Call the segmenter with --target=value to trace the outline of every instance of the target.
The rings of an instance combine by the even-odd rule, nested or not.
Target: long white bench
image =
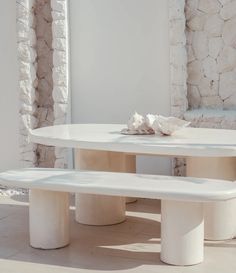
[[[177,265],[190,265],[199,263],[203,261],[204,229],[203,202],[220,201],[236,198],[236,184],[230,182],[224,181],[205,179],[164,176],[121,173],[78,171],[58,169],[46,169],[34,168],[32,169],[25,169],[8,171],[0,174],[0,184],[10,187],[19,187],[31,189],[30,194],[30,245],[36,248],[51,249],[62,247],[69,244],[69,192],[114,196],[125,196],[157,199],[161,199],[161,260],[167,263]]]

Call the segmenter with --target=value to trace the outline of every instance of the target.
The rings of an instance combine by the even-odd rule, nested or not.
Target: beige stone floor
[[[165,264],[160,261],[160,205],[159,201],[147,200],[140,200],[133,204],[128,205],[127,210],[127,221],[118,225],[103,227],[98,227],[86,226],[75,223],[73,216],[73,207],[71,207],[71,243],[68,247],[56,250],[40,250],[34,249],[29,246],[28,221],[28,208],[27,197],[17,196],[11,198],[7,197],[0,197],[0,273],[49,273],[96,272],[120,272],[169,273],[236,273],[236,240],[224,242],[205,242],[205,261],[200,265],[184,267],[170,266]]]

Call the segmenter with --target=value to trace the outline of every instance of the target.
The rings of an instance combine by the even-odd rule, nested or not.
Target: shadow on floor
[[[6,217],[0,220],[0,234],[3,234],[0,238],[0,259],[6,259],[25,262],[45,264],[59,266],[82,269],[101,270],[105,271],[114,270],[121,270],[135,268],[145,265],[161,265],[159,248],[160,250],[160,223],[151,219],[129,216],[125,222],[117,225],[99,227],[82,225],[75,222],[74,217],[74,211],[70,210],[71,241],[70,245],[64,248],[53,250],[41,250],[35,249],[29,246],[28,216],[28,203],[20,205],[8,204],[0,205],[0,211],[5,211]],[[23,203],[28,201],[27,196],[14,196],[12,200]],[[155,234],[142,234],[150,227],[154,230],[156,230]]]

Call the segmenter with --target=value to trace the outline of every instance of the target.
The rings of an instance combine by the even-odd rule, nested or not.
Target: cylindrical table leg
[[[216,202],[204,204],[205,233],[205,239],[212,240],[224,240],[233,238],[236,234],[236,200],[231,200],[223,202]],[[236,179],[236,158],[230,157],[224,158],[194,157],[188,157],[186,163],[187,161],[187,176],[198,177],[210,178],[217,179],[222,179],[232,181]]]
[[[123,161],[124,161],[123,167],[120,171],[120,172],[135,173],[136,173],[136,156],[134,155],[127,154],[123,154],[123,159],[124,157]],[[137,198],[131,197],[126,197],[126,200],[125,198],[126,203],[132,203],[137,201]]]
[[[121,222],[125,220],[125,198],[121,197],[101,196],[97,195],[81,194],[76,194],[76,221],[83,224],[96,225],[107,225],[116,224]],[[75,157],[75,165],[76,169],[88,170],[101,171],[120,172],[124,172],[128,169],[134,168],[135,162],[134,156],[126,155],[123,153],[103,151],[81,150],[76,150]]]
[[[37,190],[35,189],[30,191],[30,197],[29,201],[30,205],[29,211],[30,227],[30,245],[35,248],[46,249],[54,249],[63,247],[69,244],[69,193],[51,191],[41,190]]]
[[[191,265],[200,263],[203,261],[204,253],[204,230],[203,207],[202,203],[186,202],[163,200],[161,202],[161,260],[166,263],[174,265]]]
[[[125,220],[125,201],[124,197],[118,197],[98,195],[78,194],[76,200],[76,221],[83,224],[92,225],[110,225],[120,223]]]

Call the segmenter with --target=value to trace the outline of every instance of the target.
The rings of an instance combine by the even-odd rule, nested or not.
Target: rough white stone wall
[[[20,93],[20,131],[21,159],[23,166],[56,167],[66,167],[67,161],[67,156],[66,149],[62,149],[29,143],[28,133],[31,129],[58,124],[66,123],[68,100],[68,41],[67,0],[17,0],[17,23],[18,49],[20,77],[19,81]]]
[[[52,13],[53,21],[52,25],[53,35],[53,41],[52,45],[53,49],[53,88],[54,110],[54,118],[55,116],[54,124],[56,125],[66,123],[67,119],[68,112],[69,94],[69,75],[68,77],[69,69],[68,60],[69,56],[68,51],[68,7],[67,0],[51,0]],[[56,146],[55,151],[55,167],[63,168],[67,166],[67,149],[57,148]]]
[[[36,75],[37,64],[36,61],[36,40],[35,29],[34,12],[34,8],[35,0],[16,0],[17,10],[17,43],[19,66],[19,98],[20,102],[19,107],[20,137],[20,161],[24,167],[30,167],[34,166],[37,160],[36,152],[36,145],[29,142],[28,134],[30,130],[36,128],[38,121],[35,114],[36,110],[35,95],[35,89],[38,83]]]
[[[184,116],[185,119],[191,121],[191,125],[192,127],[211,128],[215,128],[236,129],[236,112],[233,110],[224,111],[220,111],[216,109],[196,109],[191,111],[187,111]]]
[[[229,109],[236,109],[236,0],[187,0],[186,4],[187,36],[188,62],[188,98],[190,108],[215,108],[228,110]]]
[[[185,12],[185,0],[169,0],[169,25],[170,47],[170,80],[171,108],[171,113],[172,115],[180,118],[184,118],[184,113],[188,110],[187,89],[187,61],[186,42],[185,27],[186,23]],[[177,158],[173,160],[173,173],[176,175],[184,175],[185,164],[184,160]]]
[[[184,12],[185,6],[185,0],[169,0],[169,25],[170,47],[170,75],[171,111],[172,115],[177,117],[182,118],[188,107],[187,96],[187,84],[186,86],[187,74],[186,68],[187,62],[186,46],[185,23],[185,16]]]
[[[53,108],[54,102],[52,97],[53,83],[52,75],[53,63],[53,56],[52,41],[53,37],[52,32],[52,23],[51,4],[51,0],[36,0],[34,8],[35,24],[35,30],[37,42],[36,46],[37,58],[37,71],[38,85],[36,89],[36,103],[37,105],[36,116],[38,120],[37,128],[53,125],[54,121],[54,117]],[[36,156],[37,154],[37,167],[53,167],[55,162],[55,148],[43,145],[37,145]]]

